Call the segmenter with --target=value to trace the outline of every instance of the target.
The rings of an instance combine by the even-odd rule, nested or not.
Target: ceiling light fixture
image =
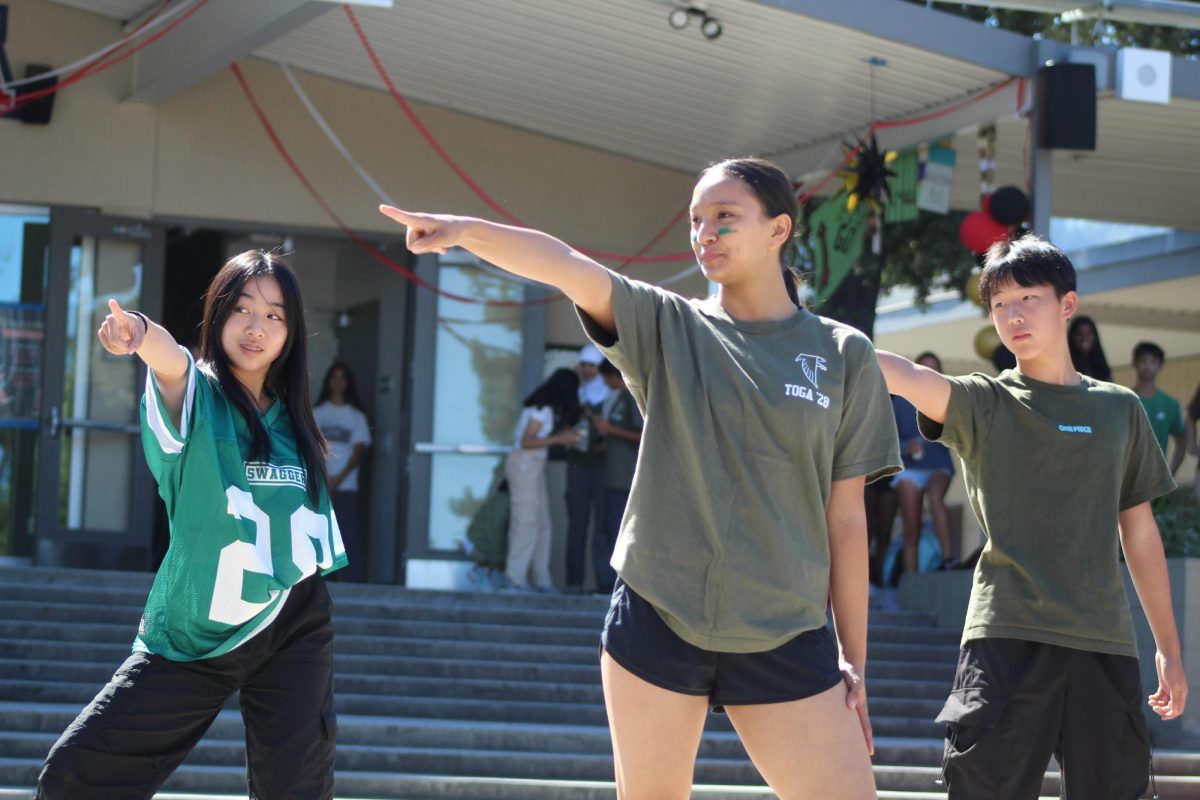
[[[712,41],[720,37],[723,32],[723,27],[719,20],[712,16],[706,11],[695,6],[688,5],[675,7],[668,15],[668,23],[673,29],[680,30],[687,28],[693,18],[700,20],[700,32],[705,39]]]

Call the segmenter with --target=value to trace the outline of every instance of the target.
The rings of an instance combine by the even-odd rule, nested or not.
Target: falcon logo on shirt
[[[800,364],[802,372],[814,388],[819,388],[818,380],[820,371],[827,371],[826,362],[823,357],[801,353],[794,360]]]
[[[820,371],[827,371],[826,361],[824,357],[801,353],[794,360],[800,364],[802,372],[811,385],[785,383],[785,394],[789,397],[797,397],[815,403],[821,408],[828,409],[831,403],[830,397],[817,390]]]

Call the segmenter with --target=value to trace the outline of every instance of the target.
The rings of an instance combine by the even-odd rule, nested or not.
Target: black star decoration
[[[875,212],[879,212],[890,199],[888,179],[896,175],[888,166],[897,156],[896,151],[880,152],[874,133],[866,140],[860,140],[856,148],[843,143],[843,153],[856,153],[847,168],[841,172],[848,195],[847,210],[854,211],[860,202],[866,201]]]

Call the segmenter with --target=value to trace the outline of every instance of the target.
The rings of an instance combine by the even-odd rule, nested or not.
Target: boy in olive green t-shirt
[[[1062,797],[1085,800],[1134,800],[1148,784],[1149,753],[1132,621],[1119,564],[1121,548],[1154,635],[1159,686],[1148,705],[1165,720],[1183,714],[1187,691],[1162,544],[1149,502],[1175,486],[1136,394],[1125,388],[1079,375],[1072,366],[1065,332],[1078,303],[1074,268],[1063,252],[1033,236],[999,243],[989,250],[981,278],[981,295],[1003,343],[1017,358],[1017,367],[994,378],[981,374],[948,378],[891,353],[877,352],[890,391],[915,404],[922,435],[953,447],[960,456],[969,500],[987,538],[975,572],[954,688],[937,720],[948,723],[944,772],[951,800],[1003,797],[1007,800],[1037,799],[1051,752],[1063,767]]]

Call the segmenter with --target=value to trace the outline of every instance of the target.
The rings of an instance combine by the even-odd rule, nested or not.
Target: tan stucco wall
[[[79,205],[141,217],[185,217],[219,221],[260,222],[280,227],[333,228],[333,223],[301,186],[274,149],[229,70],[223,70],[157,106],[121,102],[131,89],[132,72],[128,61],[59,93],[49,126],[33,126],[10,121],[0,123],[0,202]],[[688,202],[693,176],[414,102],[415,109],[462,167],[505,207],[526,222],[582,247],[630,253],[643,245]],[[435,155],[387,94],[299,72],[301,84],[354,156],[397,202],[415,209],[496,217]],[[346,223],[362,231],[400,233],[376,213],[377,198],[326,140],[274,64],[248,57],[239,63],[294,158]],[[118,22],[41,0],[10,0],[8,55],[16,73],[22,74],[26,63],[66,64],[120,37]],[[581,341],[582,334],[567,303],[556,303],[548,312],[549,341]],[[687,250],[687,227],[681,222],[654,252]],[[676,273],[687,264],[631,267],[630,275],[652,279]],[[702,280],[675,287],[685,293],[704,292]]]

